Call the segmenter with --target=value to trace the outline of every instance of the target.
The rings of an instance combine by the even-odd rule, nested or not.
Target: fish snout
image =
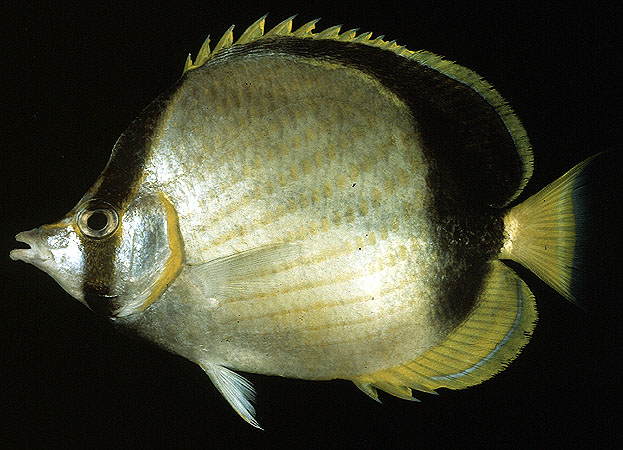
[[[31,247],[29,248],[20,248],[12,250],[9,255],[11,259],[15,261],[20,260],[32,264],[41,263],[53,259],[53,254],[42,241],[40,228],[36,228],[31,230],[18,233],[15,237],[16,241],[23,243]]]

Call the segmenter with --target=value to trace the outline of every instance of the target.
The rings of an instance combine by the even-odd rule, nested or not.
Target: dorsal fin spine
[[[216,45],[212,53],[214,55],[227,48],[233,45],[233,30],[236,25],[231,25],[229,29],[225,32]]]
[[[267,14],[266,14],[251,25],[245,30],[237,41],[232,45],[239,45],[254,41],[261,38],[264,34],[265,21]]]
[[[317,34],[316,33],[316,38],[321,39],[334,39],[339,37],[341,28],[343,25],[341,24],[339,25],[333,26],[328,28]]]
[[[194,65],[197,67],[202,65],[209,59],[211,54],[210,45],[210,34],[204,41],[197,55]]]
[[[316,23],[321,19],[319,18],[310,21],[300,27],[296,30],[290,33],[292,36],[301,38],[310,37],[314,36],[313,31],[315,28]]]
[[[268,38],[268,37],[279,36],[287,35],[291,33],[294,19],[297,15],[294,15],[281,22],[263,35]]]
[[[220,52],[234,45],[240,45],[256,41],[260,39],[282,36],[289,36],[301,38],[324,39],[346,42],[354,42],[389,50],[406,57],[416,54],[416,53],[396,44],[396,41],[384,41],[382,35],[372,39],[373,32],[365,32],[358,35],[358,28],[341,32],[342,25],[333,26],[316,33],[313,32],[319,19],[312,20],[292,31],[294,15],[283,21],[268,31],[264,33],[266,14],[247,28],[242,34],[239,39],[234,42],[233,33],[234,24],[224,33],[211,52],[209,46],[209,36],[204,42],[200,49],[194,62],[188,56],[184,68],[183,73],[200,67]]]
[[[348,30],[339,35],[340,36],[336,39],[339,41],[344,41],[348,42],[353,41],[353,40],[356,36],[356,34],[359,29],[357,28],[355,29]]]
[[[185,73],[189,70],[193,68],[193,64],[190,53],[188,53],[184,66],[183,73]]]
[[[353,39],[352,42],[359,43],[367,43],[370,39],[373,33],[371,32],[364,32]]]

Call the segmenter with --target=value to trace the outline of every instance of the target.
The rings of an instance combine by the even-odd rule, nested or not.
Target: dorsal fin
[[[318,32],[313,32],[319,19],[311,20],[293,31],[293,21],[296,16],[290,17],[264,33],[266,14],[247,28],[235,42],[233,34],[233,25],[225,32],[211,52],[208,37],[201,47],[194,62],[189,54],[185,63],[183,73],[199,68],[223,51],[233,46],[247,44],[261,40],[282,37],[289,37],[303,39],[326,40],[354,43],[383,49],[427,67],[469,87],[493,107],[503,122],[515,145],[521,164],[521,178],[515,191],[501,206],[507,205],[519,195],[532,175],[533,169],[533,155],[527,135],[520,121],[506,102],[494,88],[475,72],[452,61],[446,60],[435,54],[424,50],[412,51],[401,45],[397,44],[395,40],[390,41],[384,40],[384,34],[373,39],[373,32],[358,33],[358,28],[341,32],[341,25],[330,27]]]
[[[341,32],[342,25],[333,26],[319,32],[314,33],[315,26],[320,19],[311,20],[293,31],[293,21],[296,16],[291,16],[268,31],[264,33],[266,14],[248,27],[234,43],[233,36],[233,25],[224,33],[213,51],[208,48],[209,36],[201,47],[194,62],[193,62],[189,54],[184,67],[183,73],[200,67],[223,50],[235,45],[241,45],[263,39],[281,36],[289,36],[299,38],[324,39],[346,42],[355,42],[392,51],[401,56],[413,56],[418,53],[409,50],[393,41],[385,41],[382,35],[372,40],[372,32],[357,33],[359,29],[352,29]]]

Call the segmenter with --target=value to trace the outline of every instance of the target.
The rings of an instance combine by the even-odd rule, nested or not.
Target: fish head
[[[110,317],[126,316],[142,311],[151,305],[177,276],[181,268],[182,250],[175,209],[164,195],[158,192],[148,192],[135,195],[132,200],[118,207],[103,199],[86,197],[60,221],[17,234],[15,239],[31,247],[16,249],[10,253],[10,258],[32,264],[52,277],[64,290],[98,314]]]

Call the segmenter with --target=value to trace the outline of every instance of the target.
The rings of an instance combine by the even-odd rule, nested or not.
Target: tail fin
[[[583,224],[586,219],[584,191],[587,179],[587,169],[594,158],[599,155],[595,155],[578,164],[554,182],[520,204],[510,209],[504,220],[505,224],[505,243],[499,255],[501,259],[511,259],[528,268],[567,299],[578,304],[577,287],[584,233]]]

